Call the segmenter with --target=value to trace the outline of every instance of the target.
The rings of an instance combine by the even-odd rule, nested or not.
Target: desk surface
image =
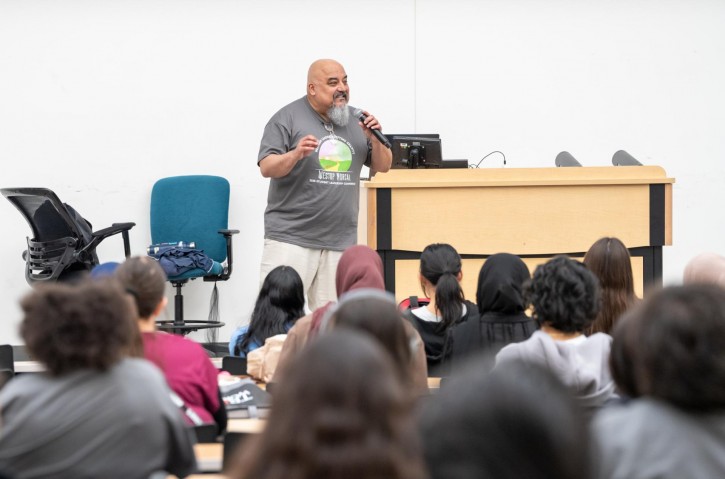
[[[30,360],[24,360],[20,361],[14,361],[14,368],[16,373],[43,372],[44,368],[42,364],[36,361]],[[221,369],[222,358],[210,358],[211,362],[217,369]]]
[[[209,472],[218,472],[222,470],[223,450],[223,444],[219,443],[201,443],[194,446],[197,463],[199,471],[204,473]]]
[[[469,169],[392,169],[385,173],[378,173],[369,181],[362,183],[364,188],[442,188],[459,187],[540,186],[575,185],[672,184],[675,180],[667,176],[663,168],[658,166],[616,167],[601,167],[560,168],[556,167],[532,168],[491,168]]]

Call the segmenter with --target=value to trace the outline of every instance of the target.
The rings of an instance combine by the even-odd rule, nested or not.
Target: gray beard
[[[347,125],[350,118],[350,114],[349,109],[347,104],[341,106],[332,106],[327,110],[327,115],[331,122],[337,126],[343,127]]]

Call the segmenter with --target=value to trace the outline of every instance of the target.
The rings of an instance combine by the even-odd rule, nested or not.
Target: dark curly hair
[[[276,388],[268,424],[262,433],[244,442],[235,468],[229,473],[229,477],[244,479],[308,479],[331,478],[362,479],[423,479],[425,475],[420,447],[411,412],[411,399],[398,379],[389,355],[369,336],[349,330],[333,330],[314,339],[282,373],[282,379]]]
[[[622,317],[614,331],[610,361],[612,375],[620,391],[631,397],[649,396],[663,400],[683,409],[695,411],[711,411],[725,408],[725,290],[718,286],[707,284],[668,287],[648,297],[644,302]]]
[[[550,326],[560,331],[570,333],[585,331],[597,315],[600,309],[600,290],[597,278],[581,263],[564,256],[556,256],[544,264],[537,267],[531,280],[524,285],[524,296],[528,303],[533,306],[533,315],[541,324]]]
[[[97,281],[87,280],[77,285],[51,284],[39,287],[23,298],[20,303],[24,316],[20,329],[20,333],[31,356],[45,365],[51,375],[58,376],[82,369],[107,370],[123,358],[135,351],[139,335],[134,319],[135,308],[129,297],[115,280],[108,279]]]

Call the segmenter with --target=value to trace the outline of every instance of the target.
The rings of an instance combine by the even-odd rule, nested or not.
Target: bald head
[[[344,69],[340,63],[331,59],[318,59],[311,64],[308,71],[307,81],[308,85],[316,81],[323,80],[330,74],[338,70],[344,71]]]
[[[683,280],[683,284],[704,283],[710,283],[719,285],[725,288],[725,257],[715,253],[702,253],[693,258],[687,265],[684,271]]]
[[[310,104],[323,118],[327,119],[328,110],[332,107],[342,107],[346,106],[349,98],[349,88],[347,82],[347,75],[343,67],[339,62],[329,59],[320,59],[311,64],[308,71],[307,84],[307,97]]]

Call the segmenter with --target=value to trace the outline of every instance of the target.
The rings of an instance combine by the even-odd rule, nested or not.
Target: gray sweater
[[[522,342],[507,345],[496,355],[496,366],[513,361],[522,361],[536,363],[544,366],[553,372],[573,393],[582,406],[589,409],[600,407],[614,395],[614,384],[609,371],[608,362],[612,338],[608,334],[598,333],[588,337],[582,336],[573,340],[561,341],[555,340],[542,331],[536,331],[530,338]]]
[[[637,399],[624,405],[605,408],[598,413],[592,424],[595,451],[593,455],[599,473],[594,477],[610,479],[620,478],[647,479],[708,479],[725,477],[725,412],[702,414],[685,412],[665,403],[652,399]]]
[[[43,373],[22,375],[10,381],[0,393],[0,470],[14,478],[147,478],[155,471],[164,470],[183,477],[195,469],[193,439],[179,411],[172,403],[163,376],[155,366],[143,359],[125,359],[105,373],[88,370],[77,371],[60,377],[51,377]]]

